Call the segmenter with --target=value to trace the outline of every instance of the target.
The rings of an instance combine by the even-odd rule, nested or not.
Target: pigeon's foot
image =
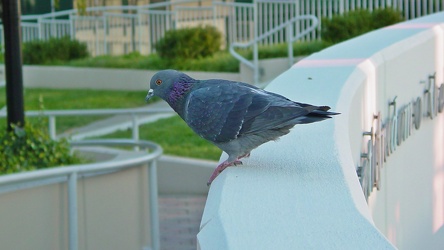
[[[238,159],[245,158],[246,158],[250,157],[250,153],[252,152],[249,152],[239,157]]]
[[[236,161],[232,162],[231,166],[234,165],[234,166],[243,165],[242,161],[238,160],[234,160]]]
[[[234,166],[242,165],[242,161],[241,161],[237,159],[235,161],[231,162],[225,161],[218,166],[214,171],[207,183],[207,186],[210,186],[214,179],[224,170],[227,168],[227,167],[235,165]]]

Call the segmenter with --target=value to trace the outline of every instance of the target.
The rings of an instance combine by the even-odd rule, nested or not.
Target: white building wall
[[[433,117],[428,117],[427,94],[425,90],[434,85],[437,90],[443,80],[444,12],[375,31],[329,48],[304,59],[272,82],[266,89],[281,94],[295,101],[331,106],[332,110],[343,113],[330,120],[303,126],[296,126],[291,133],[277,142],[269,142],[256,149],[242,167],[227,168],[212,184],[202,220],[198,240],[200,249],[388,249],[393,248],[389,241],[399,249],[442,249],[444,237],[444,114],[437,112]],[[404,107],[413,108],[412,102],[420,96],[423,108],[414,116],[410,113],[406,114],[404,127],[420,117],[422,122],[418,129],[414,128],[399,143],[385,144],[383,139],[391,138],[388,132],[392,119],[402,112]],[[370,174],[367,204],[356,174],[356,168],[365,164],[364,154],[368,154],[372,149],[366,170]],[[433,74],[436,80],[430,84],[429,79]],[[396,107],[388,105],[396,98]],[[383,157],[384,150],[392,153]],[[371,136],[364,136],[363,132],[370,132]],[[379,189],[371,188],[378,183]],[[444,101],[442,97],[434,101]]]

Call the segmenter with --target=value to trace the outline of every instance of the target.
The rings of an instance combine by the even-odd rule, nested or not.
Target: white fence
[[[267,0],[256,0],[252,3],[236,3],[231,1],[189,0],[157,3],[143,6],[112,6],[87,8],[86,13],[81,15],[75,10],[62,11],[41,15],[22,16],[22,33],[23,41],[69,36],[86,43],[91,54],[95,56],[106,54],[123,54],[138,50],[141,54],[149,54],[155,50],[153,45],[162,37],[167,30],[200,25],[214,25],[220,30],[224,37],[224,46],[236,42],[248,42],[296,16],[307,15],[314,15],[320,20],[324,17],[329,17],[356,9],[367,9],[372,10],[377,8],[392,7],[403,12],[406,19],[410,19],[443,10],[444,1],[440,0],[279,0],[275,1]],[[264,45],[285,42],[285,31],[283,30],[259,42]],[[320,35],[317,29],[302,38],[306,40],[318,39]],[[301,32],[310,24],[306,21],[302,21],[296,25],[296,32]],[[254,21],[254,8],[257,8],[258,16]],[[0,31],[2,44],[5,39]],[[255,24],[257,29],[255,34]]]

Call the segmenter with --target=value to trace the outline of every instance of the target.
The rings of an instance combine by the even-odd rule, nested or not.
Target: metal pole
[[[159,228],[158,205],[158,200],[157,177],[157,161],[153,160],[149,165],[149,171],[148,175],[149,181],[149,191],[150,211],[151,231],[151,235],[152,245],[154,250],[160,250],[160,237]]]
[[[54,22],[55,18],[53,14],[52,17],[51,18],[51,28],[50,37],[57,37],[57,34],[55,28],[56,28],[55,25],[55,20]],[[52,14],[55,12],[55,4],[54,0],[51,0],[51,14]],[[55,35],[53,34],[56,33]]]
[[[144,54],[142,52],[142,12],[141,14],[140,9],[137,10],[138,27],[138,51],[140,54]]]
[[[98,26],[99,19],[97,18],[100,18],[96,16],[95,18],[94,16],[95,33],[95,53],[94,57],[95,56],[101,55],[99,49],[99,34],[98,36],[99,30],[99,24]]]
[[[294,65],[293,48],[293,34],[292,30],[293,26],[293,23],[292,22],[288,24],[287,29],[287,37],[288,49],[289,63],[289,67],[292,67],[293,63]]]
[[[344,12],[344,0],[339,0],[339,14],[343,14]]]
[[[69,232],[69,250],[77,250],[78,248],[78,222],[77,199],[77,172],[73,172],[69,175],[68,182],[68,202],[69,210],[68,208]]]
[[[73,40],[75,40],[74,25],[74,19],[73,14],[71,14],[69,15],[70,25],[70,38]]]
[[[55,140],[56,138],[56,120],[55,116],[49,116],[49,134],[51,139]]]
[[[43,26],[42,22],[42,18],[40,16],[37,21],[38,26],[38,30],[39,40],[42,40],[43,38],[43,31],[42,24]]]
[[[107,55],[108,54],[107,41],[107,17],[105,12],[103,15],[103,26],[104,38],[103,42],[104,40],[104,55]]]
[[[8,130],[12,130],[12,125],[14,124],[23,127],[25,122],[24,115],[23,86],[22,63],[21,48],[19,10],[20,12],[19,1],[15,0],[3,0],[2,3],[3,14],[2,18],[5,38],[5,52],[4,57],[5,61],[6,81],[6,94],[7,116],[7,126]]]
[[[212,1],[212,10],[213,22],[213,26],[216,27],[217,27],[216,18],[216,6],[213,0]]]
[[[258,5],[257,7],[258,4],[256,0],[254,0],[253,11],[254,9],[253,25],[254,25],[253,29],[254,37],[253,51],[254,77],[254,84],[258,84],[259,82],[259,65],[258,45],[258,41],[256,40],[258,37],[258,27],[259,23],[258,16],[258,9],[257,11]]]
[[[138,141],[139,139],[139,127],[137,115],[133,113],[132,116],[132,138],[134,141]],[[134,146],[134,150],[137,151],[139,150],[139,148],[138,146]]]

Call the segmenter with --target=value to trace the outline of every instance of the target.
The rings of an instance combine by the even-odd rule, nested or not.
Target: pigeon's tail
[[[330,118],[331,118],[331,116],[340,114],[341,113],[332,112],[328,112],[329,109],[330,111],[330,107],[328,106],[318,106],[320,107],[315,107],[311,112],[304,116],[300,123],[303,124],[317,122]]]
[[[341,113],[332,112],[328,112],[329,109],[330,111],[330,107],[328,106],[321,106],[314,109],[310,114],[309,112],[308,116],[321,116],[319,117],[328,116],[337,115]],[[332,117],[328,117],[326,118],[330,118]]]

